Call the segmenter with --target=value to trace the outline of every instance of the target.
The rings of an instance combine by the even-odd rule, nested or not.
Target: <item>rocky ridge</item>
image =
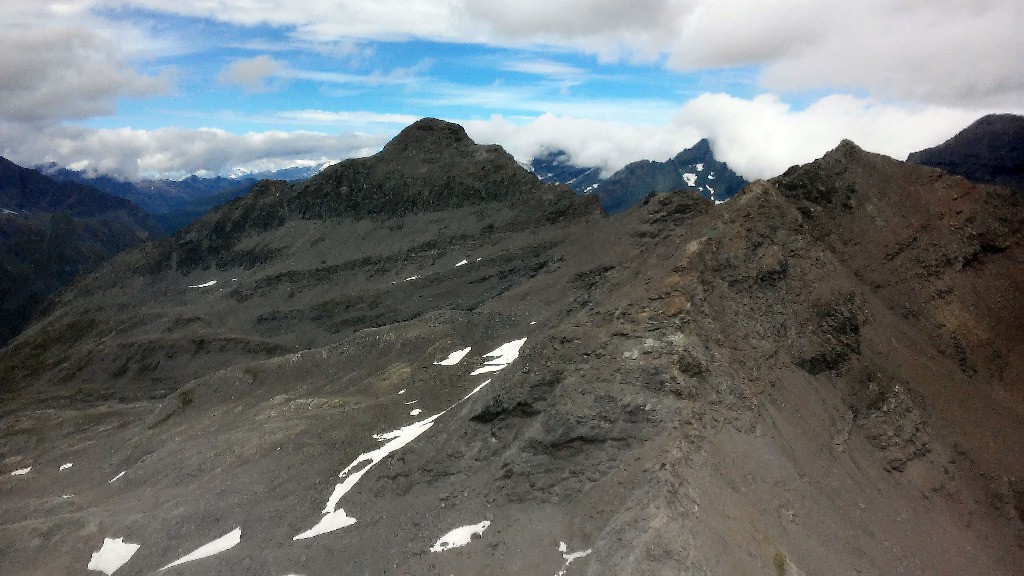
[[[656,194],[611,219],[564,187],[545,187],[495,147],[473,146],[454,126],[428,119],[373,158],[335,166],[306,187],[273,183],[216,211],[172,240],[122,255],[62,294],[52,311],[0,352],[0,482],[2,514],[0,572],[78,574],[108,538],[140,545],[117,574],[152,574],[206,543],[225,542],[220,553],[167,568],[166,574],[366,573],[421,574],[1016,573],[1024,566],[1019,371],[1022,208],[1015,194],[866,152],[847,141],[818,161],[753,184],[721,206],[690,193]],[[392,208],[373,198],[373,186],[393,200]]]

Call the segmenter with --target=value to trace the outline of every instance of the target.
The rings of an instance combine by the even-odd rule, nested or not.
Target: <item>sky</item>
[[[23,165],[50,163],[128,178],[229,174],[320,164],[374,153],[405,126],[424,116],[459,122],[477,143],[499,143],[523,163],[547,149],[565,149],[576,164],[601,167],[607,174],[637,159],[665,160],[707,136],[717,157],[749,179],[775,176],[791,165],[812,161],[848,137],[866,149],[902,159],[910,152],[940,143],[988,112],[1024,113],[1024,1],[1016,0],[630,0],[403,0],[174,0],[3,0],[0,17],[0,154]]]

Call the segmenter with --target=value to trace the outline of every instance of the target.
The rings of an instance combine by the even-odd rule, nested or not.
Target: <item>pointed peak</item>
[[[692,146],[682,151],[675,156],[674,160],[677,162],[686,163],[704,162],[715,159],[710,142],[707,138],[702,138]]]
[[[434,118],[423,118],[405,128],[382,149],[381,155],[385,156],[436,151],[454,147],[467,147],[475,144],[461,125]]]
[[[865,151],[850,139],[843,139],[839,144],[832,152],[836,152],[846,154],[862,152]]]

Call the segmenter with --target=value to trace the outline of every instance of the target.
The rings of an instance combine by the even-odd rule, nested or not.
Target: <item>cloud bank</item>
[[[595,120],[583,120],[546,114],[526,123],[517,123],[502,117],[466,122],[467,130],[476,141],[500,143],[520,160],[528,160],[546,148],[561,148],[568,151],[576,164],[602,167],[606,175],[637,159],[666,160],[704,136],[710,139],[716,156],[748,179],[773,177],[792,165],[809,162],[833,148],[844,138],[852,139],[865,149],[902,159],[909,153],[942,142],[976,119],[982,112],[934,106],[907,108],[886,104],[870,99],[839,95],[826,97],[801,110],[795,110],[776,95],[765,94],[748,100],[724,94],[705,94],[686,102],[666,125],[640,126]]]
[[[272,170],[299,165],[313,165],[372,154],[384,144],[387,137],[357,133],[335,134],[301,131],[271,131],[238,135],[212,128],[193,130],[174,128],[143,130],[125,128],[101,130],[62,126],[49,127],[43,130],[23,125],[0,124],[0,143],[17,142],[16,146],[0,146],[0,154],[24,165],[50,162],[84,171],[118,175],[131,179],[146,177],[182,178],[191,174],[223,174],[235,171],[255,171]]]

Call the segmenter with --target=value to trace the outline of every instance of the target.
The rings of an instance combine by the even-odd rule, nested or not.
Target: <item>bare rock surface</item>
[[[125,253],[64,292],[52,309],[0,353],[0,574],[81,574],[108,537],[140,545],[116,574],[588,574],[1016,574],[1023,570],[1024,446],[1022,206],[1013,193],[865,152],[849,141],[815,162],[753,184],[721,206],[683,193],[654,195],[632,210],[611,218],[566,188],[544,186],[495,147],[477,147],[457,127],[430,120],[417,123],[375,157],[336,165],[302,186],[268,181],[250,196],[223,207],[170,240]],[[238,529],[239,543],[209,556],[159,570]],[[337,528],[296,540],[317,526]],[[440,362],[469,347],[457,364]]]

